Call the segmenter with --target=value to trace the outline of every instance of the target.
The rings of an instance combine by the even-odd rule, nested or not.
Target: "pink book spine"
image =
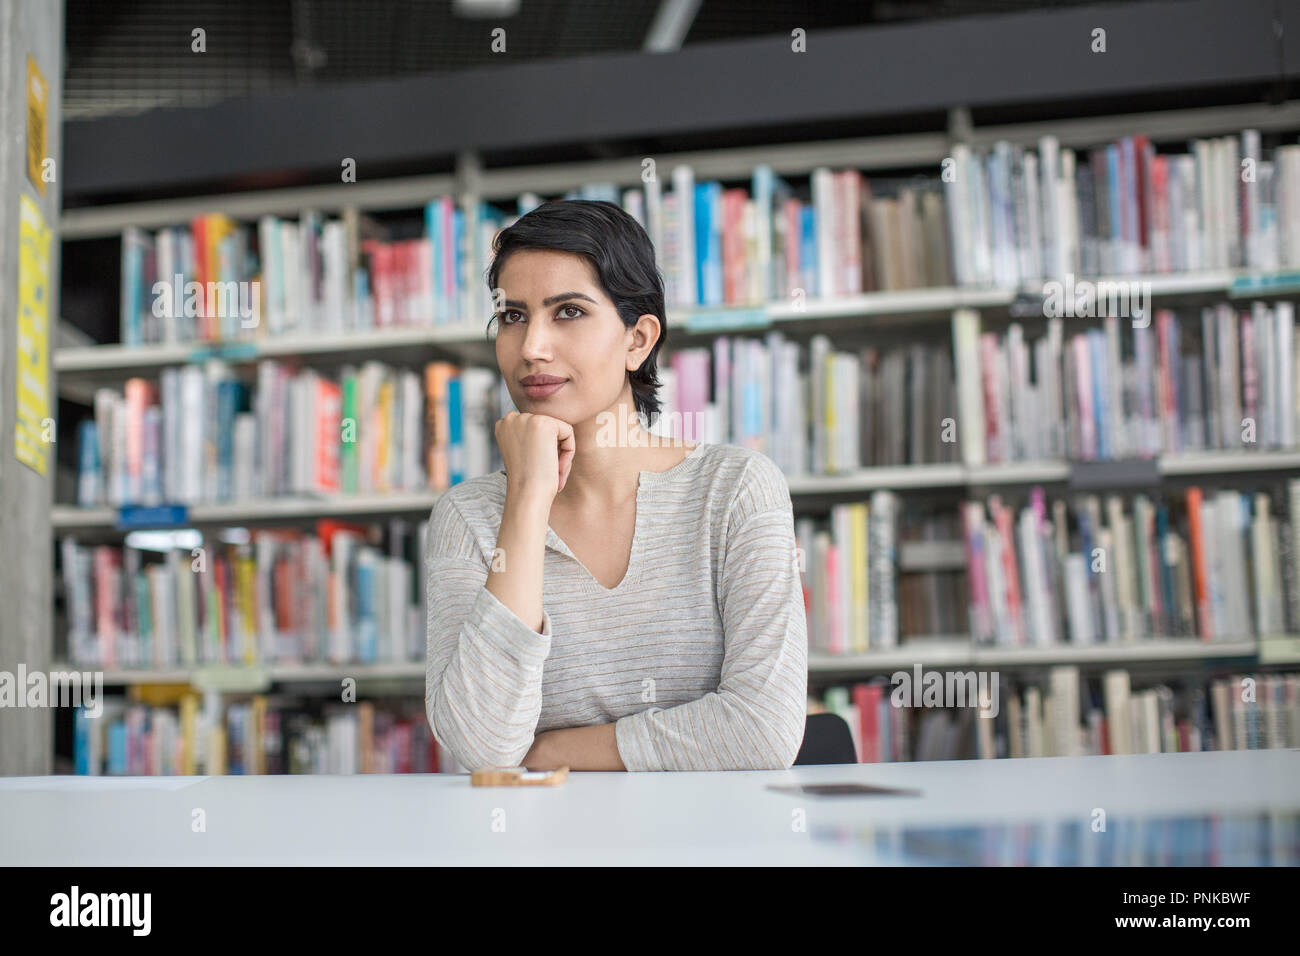
[[[993,633],[984,563],[983,528],[983,506],[978,502],[965,502],[963,509],[964,528],[967,548],[968,576],[970,592],[969,599],[971,606],[972,628],[977,639],[991,638]]]
[[[1022,614],[1021,590],[1018,575],[1017,559],[1013,532],[1011,511],[1003,506],[1000,497],[995,495],[990,500],[990,507],[1002,545],[1002,556],[1006,580],[1008,612],[1012,623],[1016,643],[1022,645],[1026,643]]]
[[[843,233],[842,252],[843,285],[841,292],[852,295],[862,292],[862,268],[861,219],[860,211],[862,192],[862,175],[857,169],[851,169],[841,172],[844,184],[842,212]]]
[[[466,317],[461,314],[459,300],[457,296],[457,258],[455,244],[454,215],[455,210],[452,198],[445,195],[442,199],[442,210],[441,221],[443,232],[441,247],[443,255],[443,285],[445,298],[450,310],[449,321],[454,322],[463,321]]]
[[[792,290],[802,287],[800,276],[801,265],[800,256],[801,234],[800,223],[800,201],[792,198],[785,201],[782,212],[786,219],[786,242],[785,246],[786,290],[787,297],[793,294]]]
[[[828,612],[827,619],[830,654],[841,654],[845,653],[845,640],[841,625],[841,602],[843,598],[839,582],[840,553],[838,544],[833,543],[827,548],[826,561],[827,603]]]
[[[115,596],[117,592],[116,581],[115,552],[108,545],[95,548],[94,559],[95,598],[96,608],[96,627],[100,649],[100,666],[106,669],[116,668],[116,639]]]
[[[1170,327],[1172,320],[1172,312],[1167,309],[1157,311],[1158,405],[1159,409],[1163,447],[1164,453],[1173,453],[1176,449],[1175,439],[1177,426],[1176,411],[1173,406]]]
[[[989,463],[1003,462],[1001,434],[999,427],[999,414],[997,360],[998,343],[995,333],[985,333],[980,336],[981,377],[983,388],[986,442],[986,456]]]

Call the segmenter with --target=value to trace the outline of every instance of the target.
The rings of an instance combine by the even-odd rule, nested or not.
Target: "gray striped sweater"
[[[606,590],[548,526],[544,559],[543,628],[539,634],[485,588],[505,504],[505,471],[462,481],[438,497],[431,515],[426,542],[427,582],[426,712],[436,739],[465,768],[518,765],[541,731],[614,722],[618,750],[627,770],[783,769],[791,766],[803,739],[807,695],[807,628],[788,486],[780,468],[760,452],[734,445],[701,443],[668,472],[640,472],[631,559],[623,581]]]

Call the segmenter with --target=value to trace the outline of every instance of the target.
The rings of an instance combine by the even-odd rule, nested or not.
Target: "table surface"
[[[467,775],[123,777],[0,777],[0,864],[71,865],[471,865],[526,864],[664,865],[1061,864],[1135,865],[1300,864],[1300,749],[795,767],[786,771],[674,773],[572,773],[561,787],[472,788]],[[772,790],[776,787],[836,783],[915,789],[919,794],[830,795]]]

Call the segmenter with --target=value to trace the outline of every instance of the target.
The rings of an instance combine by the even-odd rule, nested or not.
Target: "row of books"
[[[849,725],[858,762],[1192,752],[1213,750],[1284,749],[1300,746],[1300,674],[1282,673],[1197,677],[1135,689],[1128,669],[1111,669],[1094,679],[1084,679],[1075,665],[1050,667],[1042,679],[1008,679],[995,672],[922,671],[920,692],[912,670],[847,686],[832,686],[810,700],[810,711],[837,713]]]
[[[1244,129],[1240,134],[1190,140],[1182,153],[1158,154],[1148,135],[1135,135],[1086,151],[1061,148],[1055,136],[1040,137],[1036,151],[1004,140],[981,152],[957,143],[944,175],[957,285],[1006,286],[1065,276],[1187,272],[1240,268],[1270,270],[1300,266],[1300,145],[1281,143],[1266,153],[1258,130]]]
[[[246,700],[230,700],[215,709],[203,706],[197,693],[185,692],[174,703],[148,704],[117,698],[105,699],[99,716],[90,716],[83,706],[75,709],[73,729],[73,765],[75,774],[146,776],[192,775],[411,773],[464,772],[453,756],[438,745],[422,708],[400,700],[361,701],[308,708],[289,696],[257,694]]]
[[[544,201],[535,193],[524,193],[508,213],[480,200],[440,197],[425,205],[422,236],[399,238],[389,228],[349,206],[338,219],[323,218],[317,210],[304,210],[297,221],[265,215],[253,227],[217,211],[194,217],[190,224],[149,232],[129,226],[122,235],[121,340],[127,345],[248,340],[281,335],[487,323],[492,303],[483,282],[496,233]],[[859,171],[819,168],[811,174],[804,199],[766,164],[755,167],[748,190],[716,181],[696,182],[693,167],[681,163],[672,169],[670,190],[663,190],[657,176],[630,190],[599,182],[566,193],[563,198],[612,201],[648,230],[665,283],[666,305],[675,308],[752,305],[791,298],[799,289],[805,297],[843,296],[868,290],[952,285],[946,216],[939,180],[877,181],[877,196]]]
[[[1011,323],[1003,332],[981,331],[979,315],[965,310],[957,313],[954,348],[962,369],[960,416],[968,464],[1055,459],[1106,460],[1212,450],[1251,451],[1296,447],[1300,391],[1296,370],[1300,357],[1292,302],[1279,301],[1271,306],[1257,301],[1249,310],[1222,303],[1190,313],[1158,308],[1153,322],[1140,326],[1108,316],[1102,325],[1065,336],[1062,318],[1049,318],[1040,336],[1031,340],[1020,323]]]
[[[666,429],[692,440],[739,444],[766,453],[788,475],[849,473],[863,467],[959,461],[960,451],[955,416],[957,407],[950,346],[917,342],[894,346],[866,346],[854,352],[837,351],[829,335],[813,335],[805,346],[774,329],[760,338],[720,336],[710,346],[673,351],[669,368],[663,369],[661,395]]]
[[[491,301],[482,279],[496,233],[512,220],[485,202],[466,200],[462,206],[445,196],[429,201],[424,210],[424,234],[417,237],[393,236],[392,229],[348,206],[339,219],[326,218],[317,210],[304,210],[297,221],[267,215],[254,224],[240,223],[219,211],[195,216],[187,226],[169,227],[150,233],[134,226],[123,230],[121,251],[120,337],[124,346],[251,340],[286,335],[351,332],[394,327],[429,327],[473,322],[485,330]]]
[[[78,425],[77,504],[82,507],[214,503],[289,495],[370,494],[391,491],[444,490],[460,481],[501,468],[493,435],[494,423],[515,407],[505,383],[497,371],[439,361],[427,363],[421,373],[375,361],[344,367],[336,377],[271,358],[257,362],[254,386],[240,376],[238,368],[216,358],[203,363],[163,369],[159,383],[140,377],[127,379],[121,390],[96,389],[93,416]],[[680,349],[660,371],[662,411],[651,430],[695,441],[738,444],[767,453],[788,475],[845,473],[865,466],[957,461],[959,457],[951,357],[947,346],[919,344],[836,353],[828,336],[817,335],[804,347],[774,330],[762,338],[720,336],[709,348]]]
[[[874,492],[868,501],[832,506],[828,527],[819,527],[814,518],[802,515],[794,522],[809,637],[809,650],[830,654],[858,653],[897,646],[899,639],[896,571],[899,498],[894,492],[882,490]]]
[[[468,477],[487,473],[501,466],[492,433],[493,423],[514,406],[500,376],[486,369],[433,361],[418,372],[373,361],[343,368],[337,378],[268,358],[257,363],[255,390],[224,362],[213,358],[202,364],[163,369],[160,386],[147,378],[128,378],[121,392],[106,388],[96,389],[93,416],[78,425],[77,502],[81,507],[229,502],[284,495],[368,494],[446,488]]]
[[[980,152],[957,143],[937,175],[869,179],[856,169],[815,168],[799,190],[763,163],[755,167],[746,187],[696,179],[694,167],[677,163],[665,183],[651,174],[636,188],[594,182],[563,196],[617,203],[645,227],[656,249],[670,308],[741,306],[804,298],[835,298],[870,291],[963,284],[1012,286],[1068,274],[1089,275],[1190,272],[1241,267],[1265,270],[1300,266],[1300,145],[1280,144],[1266,154],[1257,129],[1235,135],[1190,140],[1184,153],[1157,154],[1149,137],[1138,134],[1077,154],[1047,135],[1033,149],[1003,140]],[[483,282],[495,234],[543,201],[525,192],[508,212],[475,198],[436,197],[425,206],[420,236],[403,235],[350,207],[336,220],[306,209],[296,222],[268,215],[245,225],[217,211],[151,234],[132,226],[122,233],[121,332],[123,344],[204,341],[402,326],[487,323],[492,303]],[[249,299],[252,281],[258,281],[256,322],[231,305]]]
[[[417,661],[425,656],[425,585],[423,566],[426,520],[415,525],[396,519],[387,522],[386,542],[375,541],[374,528],[319,520],[314,534],[298,529],[231,529],[204,539],[193,531],[194,546],[149,548],[120,545],[81,545],[73,536],[60,539],[60,553],[70,661],[79,666],[105,668],[175,668],[202,665],[245,665],[285,663],[366,663]]]
[[[1049,318],[1042,335],[1032,341],[1018,322],[1001,333],[981,330],[977,313],[958,313],[954,346],[919,343],[845,350],[820,333],[803,345],[774,330],[761,337],[719,336],[710,347],[676,350],[661,371],[663,410],[654,430],[695,441],[730,442],[763,451],[789,476],[846,474],[863,467],[952,462],[966,458],[969,464],[1049,460],[1108,460],[1210,450],[1253,451],[1296,447],[1300,389],[1293,303],[1257,304],[1244,311],[1224,302],[1193,315],[1160,309],[1149,327],[1107,318],[1102,325],[1066,337],[1062,318]],[[129,378],[122,391],[97,389],[94,419],[78,426],[78,504],[83,506],[237,501],[277,495],[437,490],[501,467],[492,425],[515,406],[499,372],[435,361],[418,372],[374,361],[343,369],[337,378],[268,358],[257,364],[255,389],[215,358],[203,364],[163,369],[160,387],[145,378]],[[960,396],[953,375],[953,354],[963,364]]]
[[[978,644],[1047,645],[1125,642],[1152,636],[1196,637],[1205,642],[1300,631],[1300,564],[1296,561],[1300,508],[1300,478],[1286,483],[1284,507],[1274,506],[1278,493],[1188,488],[1178,501],[1162,501],[1145,494],[1126,496],[1085,494],[1049,502],[1041,487],[1032,488],[1028,503],[1017,510],[999,495],[963,504],[972,638]]]

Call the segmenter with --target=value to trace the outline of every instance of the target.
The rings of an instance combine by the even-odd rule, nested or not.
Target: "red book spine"
[[[857,708],[859,721],[859,763],[876,763],[881,761],[881,746],[879,720],[879,706],[882,699],[882,687],[878,684],[855,684],[852,689],[851,693],[854,704]]]
[[[1168,161],[1166,157],[1153,156],[1151,165],[1152,183],[1152,192],[1153,238],[1158,239],[1153,250],[1154,264],[1154,271],[1161,272],[1171,271],[1172,265],[1170,251],[1170,215],[1168,195]]]
[[[723,301],[728,305],[738,304],[742,300],[743,288],[743,268],[744,264],[743,205],[746,195],[743,189],[727,189],[722,192],[722,210],[723,216],[722,231],[723,283]]]
[[[1145,135],[1140,134],[1133,137],[1136,166],[1135,171],[1138,220],[1138,238],[1141,248],[1139,263],[1143,269],[1149,269],[1151,247],[1150,234],[1151,224],[1151,165],[1154,154],[1153,148]]]
[[[317,380],[317,399],[315,404],[317,411],[317,458],[313,483],[314,490],[324,493],[337,493],[339,489],[340,457],[341,386],[337,383],[322,378]]]

